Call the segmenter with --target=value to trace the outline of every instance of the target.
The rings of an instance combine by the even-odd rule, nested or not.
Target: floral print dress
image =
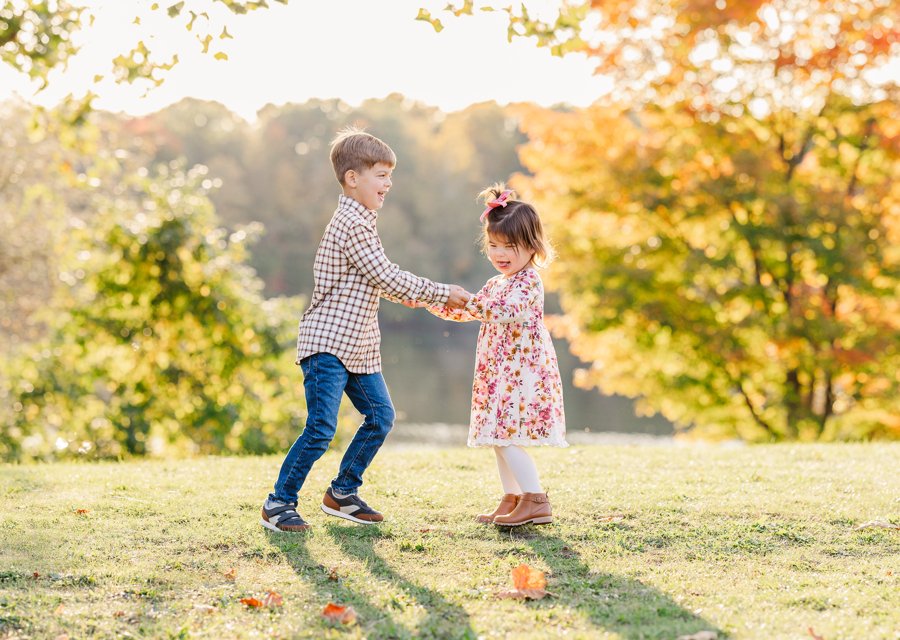
[[[531,446],[544,445],[566,447],[562,388],[556,355],[549,333],[543,323],[544,294],[542,282],[535,268],[526,268],[508,278],[498,276],[490,280],[478,294],[472,296],[463,310],[429,305],[429,312],[444,319],[462,322],[477,320],[482,322],[478,340],[468,445],[472,447],[506,446],[510,445]]]

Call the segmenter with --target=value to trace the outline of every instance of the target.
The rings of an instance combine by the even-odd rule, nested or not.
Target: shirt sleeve
[[[357,268],[372,285],[380,289],[383,297],[396,302],[408,300],[419,300],[429,304],[445,305],[450,296],[450,285],[436,283],[403,270],[388,260],[374,229],[359,223],[351,228],[342,249],[350,263]]]
[[[517,321],[526,316],[529,308],[535,301],[539,295],[541,290],[540,280],[531,273],[526,273],[523,277],[515,279],[495,296],[489,295],[485,288],[480,292],[470,297],[465,310],[475,318],[487,323],[509,323]]]

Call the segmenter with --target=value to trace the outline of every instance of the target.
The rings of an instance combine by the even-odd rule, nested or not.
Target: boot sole
[[[527,524],[533,524],[537,525],[542,524],[548,524],[552,522],[552,516],[547,516],[545,517],[537,517],[535,518],[513,523],[501,522],[494,521],[493,524],[500,526],[509,527],[521,526]]]

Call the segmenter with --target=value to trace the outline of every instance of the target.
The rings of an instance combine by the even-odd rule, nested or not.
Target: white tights
[[[509,446],[494,446],[493,448],[496,456],[499,474],[504,493],[518,495],[524,493],[542,493],[541,487],[535,464],[523,447],[513,445]]]

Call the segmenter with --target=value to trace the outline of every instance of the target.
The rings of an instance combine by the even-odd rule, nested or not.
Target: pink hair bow
[[[493,208],[504,208],[507,206],[509,198],[513,191],[505,190],[494,200],[488,203],[487,207],[481,215],[480,221],[483,221]]]

